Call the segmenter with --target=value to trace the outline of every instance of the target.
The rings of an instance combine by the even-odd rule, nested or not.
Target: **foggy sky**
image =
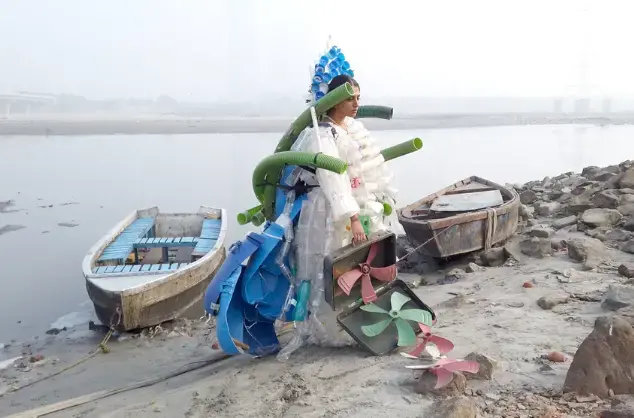
[[[634,28],[630,23],[634,5],[626,0],[528,0],[389,0],[179,0],[0,0],[0,93],[23,90],[84,95],[91,98],[133,97],[154,98],[163,93],[181,100],[224,101],[303,97],[309,84],[308,68],[320,55],[330,34],[347,56],[366,96],[546,96],[573,95],[579,92],[602,95],[634,96],[634,60],[631,50]]]

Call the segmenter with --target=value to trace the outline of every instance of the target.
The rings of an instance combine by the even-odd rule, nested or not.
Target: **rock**
[[[621,204],[634,204],[634,194],[632,193],[628,193],[626,194],[622,194],[622,195],[620,200]],[[627,190],[629,191],[631,189],[622,189],[618,191],[622,193],[622,190]]]
[[[551,225],[554,229],[560,229],[577,223],[577,216],[575,215],[571,215],[563,218],[556,219]]]
[[[482,261],[486,266],[493,267],[498,267],[504,264],[506,257],[504,249],[505,248],[499,247],[497,248],[492,248],[489,250],[484,252],[481,256]]]
[[[583,268],[585,270],[591,270],[596,267],[606,259],[606,253],[603,244],[599,240],[592,238],[578,237],[567,241],[568,251],[569,257],[575,261],[584,263]]]
[[[613,241],[622,242],[627,241],[633,238],[632,233],[619,229],[613,229],[605,233],[605,238],[609,241]]]
[[[617,175],[618,174],[607,171],[600,171],[593,179],[593,180],[605,182],[609,181],[609,180]]]
[[[465,269],[466,272],[469,273],[473,273],[483,271],[487,270],[485,268],[478,265],[476,263],[470,262]]]
[[[621,246],[621,251],[631,254],[634,254],[634,240],[630,240]]]
[[[519,246],[522,253],[535,258],[542,258],[553,253],[553,250],[549,239],[533,237],[520,242]]]
[[[454,372],[454,376],[451,382],[447,385],[438,389],[434,389],[438,378],[432,372],[426,372],[421,375],[416,385],[415,391],[420,394],[430,394],[450,396],[458,396],[464,394],[466,387],[466,378],[462,373]]]
[[[549,406],[544,406],[539,412],[539,414],[535,417],[542,418],[561,418],[562,416],[556,407],[551,405],[547,405]]]
[[[555,213],[560,210],[561,206],[561,204],[557,202],[541,202],[543,203],[538,203],[535,208],[536,212],[539,216],[551,216]]]
[[[463,270],[458,268],[454,268],[447,273],[444,278],[440,279],[437,284],[451,284],[463,279],[466,277],[466,272]]]
[[[626,204],[620,205],[617,209],[622,215],[626,216],[630,216],[634,215],[634,204],[632,203],[628,203]]]
[[[568,247],[567,246],[567,242],[564,240],[556,238],[552,238],[550,242],[551,242],[551,246],[554,251],[559,251],[563,250]]]
[[[620,179],[619,184],[620,188],[634,188],[634,170],[632,169],[627,170]]]
[[[620,202],[620,197],[615,194],[607,190],[599,192],[593,196],[591,201],[596,207],[601,208],[609,208],[614,209],[618,207]]]
[[[618,268],[618,273],[622,276],[626,277],[627,278],[634,278],[634,266],[629,266],[625,264],[621,264]]]
[[[610,285],[603,298],[602,304],[602,308],[610,311],[614,311],[634,305],[634,288],[629,286],[615,285]]]
[[[469,379],[482,380],[491,380],[492,376],[495,371],[497,367],[497,361],[489,356],[475,352],[470,352],[465,358],[465,360],[477,362],[480,365],[477,373],[468,373],[467,375]]]
[[[634,232],[634,215],[627,220],[623,226],[623,229],[627,231]]]
[[[521,203],[526,205],[527,204],[531,204],[535,202],[537,198],[537,196],[535,192],[531,190],[524,190],[519,194]]]
[[[545,310],[550,310],[556,306],[560,304],[567,303],[571,297],[568,295],[559,295],[557,296],[543,296],[537,300],[537,305],[541,308]]]
[[[435,401],[430,408],[429,414],[425,414],[424,416],[432,418],[476,418],[478,414],[476,403],[473,399],[467,397],[461,396],[462,397],[439,399]]]
[[[397,258],[402,259],[406,254],[410,254],[399,263],[399,272],[416,274],[421,275],[437,271],[438,267],[437,263],[433,258],[428,256],[422,250],[415,251],[415,247],[411,245],[406,236],[398,236],[396,242]]]
[[[630,188],[621,188],[617,190],[623,195],[632,195],[633,199],[634,197],[634,189]],[[625,198],[625,196],[622,197]]]
[[[564,392],[576,392],[582,395],[594,394],[603,398],[608,397],[610,389],[615,394],[634,394],[634,349],[634,331],[629,322],[617,316],[610,318],[604,316],[596,319],[594,329],[581,344],[574,357],[567,374],[564,385]]]
[[[587,166],[582,169],[581,176],[582,176],[589,179],[593,179],[595,175],[601,171],[602,170],[600,167],[596,166]]]
[[[595,208],[584,211],[580,218],[581,222],[591,227],[608,227],[613,226],[621,219],[622,215],[618,210],[612,209]]]
[[[566,208],[566,212],[569,214],[578,214],[584,212],[585,210],[592,209],[593,205],[590,200],[591,196],[591,192],[587,192],[580,195],[573,197],[570,202]]]
[[[533,227],[529,233],[530,236],[532,237],[545,238],[549,238],[554,232],[555,231],[551,228],[545,227]]]
[[[520,205],[519,210],[518,212],[520,217],[524,219],[529,219],[533,218],[534,214],[534,208],[526,206],[527,205]]]

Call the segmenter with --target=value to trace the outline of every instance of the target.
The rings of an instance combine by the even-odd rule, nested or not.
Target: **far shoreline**
[[[217,118],[168,115],[61,115],[14,115],[8,118],[0,119],[0,136],[65,136],[88,135],[130,135],[211,134],[265,133],[285,132],[292,122],[292,118],[274,117]],[[465,128],[502,126],[540,125],[559,125],[566,124],[607,126],[608,125],[634,125],[634,113],[622,113],[569,115],[549,113],[507,113],[505,114],[442,114],[402,115],[389,120],[364,119],[364,123],[373,130],[399,130]]]

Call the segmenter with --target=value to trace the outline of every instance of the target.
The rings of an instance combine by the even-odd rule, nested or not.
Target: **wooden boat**
[[[103,324],[124,331],[153,326],[178,317],[201,300],[207,286],[226,257],[225,240],[227,218],[225,210],[201,206],[196,213],[161,213],[157,206],[132,212],[96,243],[84,258],[82,265],[88,294],[94,305],[97,316]]]
[[[505,187],[479,177],[472,176],[443,189],[397,211],[398,217],[411,244],[417,247],[422,245],[421,252],[434,258],[441,258],[488,248],[509,238],[515,233],[518,223],[518,214],[520,203],[519,196],[514,189]]]

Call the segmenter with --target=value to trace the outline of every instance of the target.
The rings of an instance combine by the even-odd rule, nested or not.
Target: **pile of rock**
[[[540,181],[532,181],[525,184],[512,186],[519,192],[522,207],[519,213],[530,229],[531,240],[526,242],[522,251],[530,255],[548,255],[551,251],[545,241],[557,230],[565,228],[578,230],[595,239],[626,252],[634,254],[634,161],[629,160],[617,165],[602,168],[593,166],[584,168],[581,174],[565,173],[553,178],[547,177]],[[574,257],[585,263],[587,258],[584,252],[589,248],[590,252],[600,247],[596,242],[586,241],[580,246],[585,248]],[[551,242],[553,247],[562,245]],[[591,268],[594,260],[587,266]]]

